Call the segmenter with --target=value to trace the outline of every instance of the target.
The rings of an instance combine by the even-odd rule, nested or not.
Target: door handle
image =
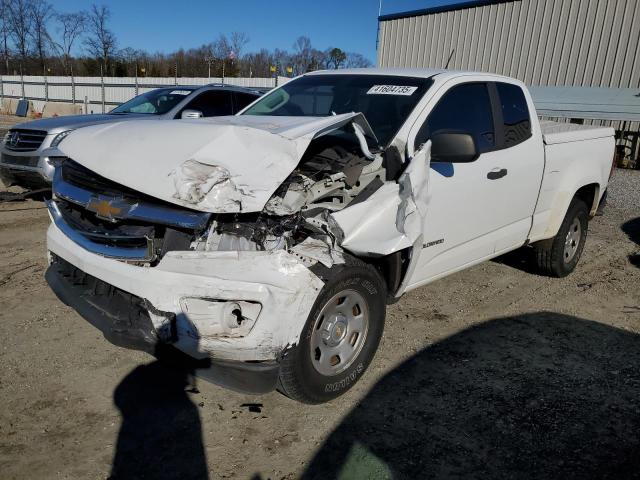
[[[500,169],[494,169],[487,173],[487,178],[491,180],[494,180],[499,179],[507,175],[508,171],[504,168]]]

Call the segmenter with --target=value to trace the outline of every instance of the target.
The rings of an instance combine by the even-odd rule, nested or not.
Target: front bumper
[[[114,317],[113,312],[126,313],[126,328],[107,322],[106,337],[114,343],[148,351],[155,350],[157,343],[170,344],[195,359],[202,360],[208,359],[217,364],[228,362],[253,363],[255,368],[256,362],[275,363],[288,346],[296,344],[323,282],[302,264],[299,259],[285,251],[269,252],[168,252],[155,267],[133,265],[89,252],[72,241],[53,223],[47,232],[47,245],[52,258],[59,257],[80,271],[117,290],[118,294],[105,304],[89,299],[73,286],[74,281],[63,283],[53,262],[48,274],[49,283],[63,301],[73,307],[85,318],[104,332],[103,315]],[[234,302],[243,301],[261,304],[260,314],[249,332],[244,336],[202,335],[183,310],[183,299],[198,298]]]
[[[163,360],[167,360],[199,376],[224,387],[242,392],[259,394],[272,391],[276,386],[279,369],[278,362],[261,362],[255,363],[206,359],[197,360],[174,348],[171,343],[175,341],[175,318],[169,319],[168,328],[156,330],[142,300],[128,293],[110,286],[93,277],[85,274],[59,258],[54,258],[45,275],[46,281],[61,301],[74,309],[86,320],[101,331],[106,339],[117,346],[145,351]]]
[[[17,185],[24,188],[35,189],[51,187],[51,180],[42,175],[42,174],[38,169],[16,168],[12,166],[0,163],[0,179],[5,186]]]
[[[0,149],[0,178],[5,185],[17,185],[28,188],[46,188],[51,186],[54,171],[54,167],[50,164],[48,155],[43,154],[44,148],[35,151],[23,152],[16,152],[7,150],[2,146]]]

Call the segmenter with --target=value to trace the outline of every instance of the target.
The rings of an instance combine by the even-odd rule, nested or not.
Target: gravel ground
[[[0,476],[4,479],[106,479],[115,467],[124,474],[115,478],[181,479],[224,478],[254,479],[327,478],[640,478],[640,270],[633,260],[640,241],[640,172],[617,171],[611,185],[606,214],[591,221],[588,241],[577,270],[565,279],[551,279],[532,274],[526,251],[504,256],[413,291],[388,309],[386,328],[379,350],[369,370],[355,387],[337,401],[317,406],[300,405],[275,392],[259,396],[241,395],[202,381],[195,384],[182,372],[165,367],[146,354],[117,348],[55,298],[42,279],[46,266],[44,237],[48,219],[43,204],[34,200],[0,204]]]
[[[640,214],[640,170],[622,169],[618,168],[612,178],[608,192],[608,201],[626,215],[632,216]]]

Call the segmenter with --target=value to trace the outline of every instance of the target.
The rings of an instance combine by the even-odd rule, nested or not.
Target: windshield
[[[279,89],[267,94],[242,114],[247,115],[294,116],[324,116],[361,111],[365,116],[382,146],[386,146],[392,139],[432,83],[430,79],[387,75],[374,75],[319,74],[306,76],[290,81]]]
[[[158,115],[166,113],[193,92],[193,88],[175,87],[169,88],[157,89],[137,96],[112,110],[111,113],[120,114],[128,113],[145,114],[153,114]]]

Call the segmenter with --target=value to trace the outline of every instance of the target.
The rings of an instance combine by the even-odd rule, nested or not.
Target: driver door
[[[468,265],[489,257],[493,254],[496,234],[503,224],[503,219],[496,215],[496,205],[509,200],[502,197],[501,189],[497,188],[497,182],[486,177],[488,172],[499,167],[496,162],[494,125],[489,91],[486,82],[473,82],[454,85],[443,94],[416,133],[414,147],[416,151],[436,133],[468,133],[473,136],[479,156],[476,160],[468,163],[450,163],[431,158],[429,174],[429,197],[423,232],[424,238],[422,248],[413,274],[408,283],[409,287],[416,286],[463,268]]]

